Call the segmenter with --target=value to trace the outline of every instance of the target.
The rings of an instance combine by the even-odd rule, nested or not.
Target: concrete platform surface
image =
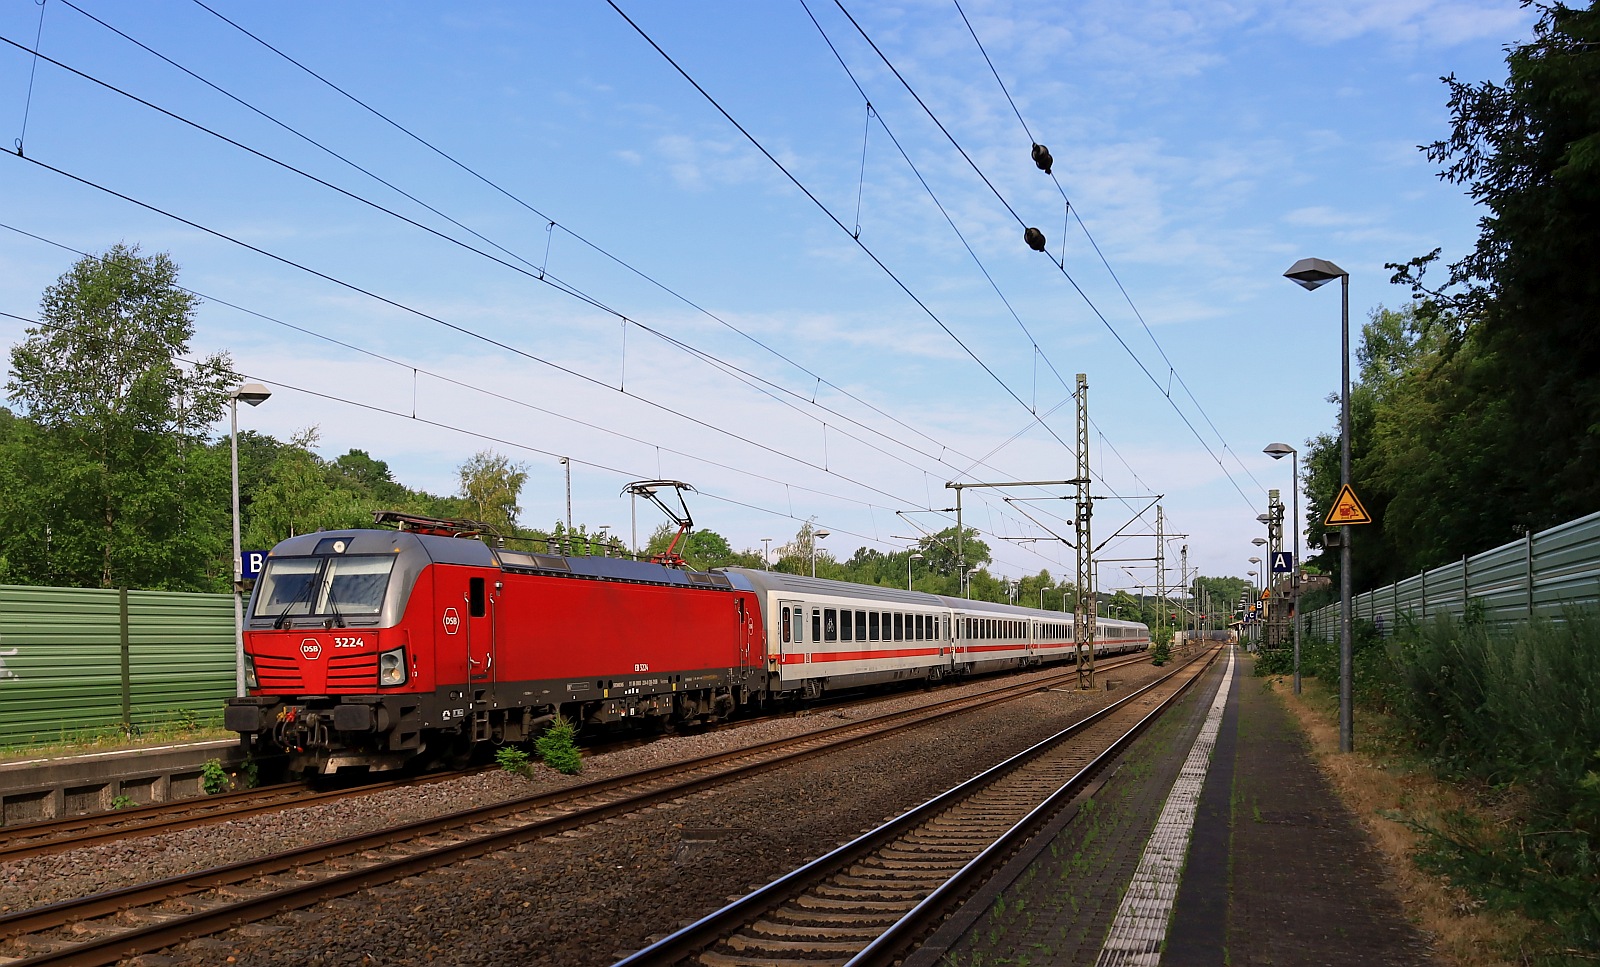
[[[1320,773],[1296,722],[1253,672],[1253,660],[1240,649],[1229,677],[1224,654],[1174,710],[1151,728],[1071,810],[1077,815],[1039,835],[1005,873],[982,891],[991,902],[953,917],[908,963],[960,967],[995,964],[1205,967],[1244,967],[1351,964],[1417,967],[1434,964],[1426,939],[1406,921],[1383,879],[1383,859]],[[1190,825],[1186,850],[1171,828],[1175,817]]]

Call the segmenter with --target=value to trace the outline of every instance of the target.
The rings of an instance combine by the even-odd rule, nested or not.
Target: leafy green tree
[[[227,559],[227,478],[205,433],[222,416],[234,377],[224,353],[186,364],[197,298],[177,286],[177,267],[166,254],[141,255],[138,247],[117,244],[102,255],[84,257],[43,293],[39,321],[12,350],[6,391],[36,427],[33,461],[7,460],[8,472],[27,475],[9,495],[0,523],[9,539],[42,540],[47,552],[13,578],[82,586],[192,589],[211,586]],[[12,427],[16,437],[32,432]]]
[[[333,461],[328,467],[331,478],[335,485],[351,491],[378,504],[404,506],[412,502],[418,496],[394,480],[387,462],[373,458],[366,450],[352,449]]]
[[[774,571],[796,574],[810,574],[814,559],[818,576],[829,576],[828,571],[836,565],[832,555],[821,547],[817,533],[818,529],[809,521],[802,524],[794,539],[776,548],[776,559],[773,567]]]
[[[476,453],[459,467],[460,495],[467,503],[468,510],[473,519],[487,524],[503,534],[516,533],[516,520],[521,510],[518,502],[521,490],[527,479],[527,471],[525,466],[491,450],[484,450]]]
[[[714,567],[737,566],[761,567],[760,552],[735,552],[725,537],[712,530],[695,530],[678,543],[676,550],[685,560],[690,568],[696,570],[707,570]],[[650,537],[644,552],[645,558],[663,553],[667,550],[677,532],[677,527],[664,523],[657,527]]]
[[[367,527],[372,525],[372,500],[333,485],[328,468],[312,449],[319,439],[318,427],[309,427],[297,433],[288,444],[277,448],[275,458],[267,470],[266,481],[255,490],[244,534],[245,545],[256,548],[269,548],[288,537],[323,530]]]
[[[1579,516],[1600,505],[1600,290],[1600,136],[1600,5],[1576,9],[1557,2],[1542,9],[1532,41],[1508,47],[1506,81],[1474,84],[1446,77],[1453,122],[1449,136],[1424,148],[1445,180],[1462,186],[1484,209],[1475,249],[1446,268],[1442,284],[1426,276],[1439,263],[1439,250],[1396,266],[1395,281],[1411,286],[1417,304],[1394,317],[1381,312],[1363,332],[1362,385],[1352,392],[1352,481],[1378,523],[1351,529],[1358,590],[1511,540],[1519,532]],[[1324,512],[1338,481],[1337,436],[1313,440],[1306,463],[1315,512]],[[1313,541],[1320,544],[1321,525],[1312,523]]]

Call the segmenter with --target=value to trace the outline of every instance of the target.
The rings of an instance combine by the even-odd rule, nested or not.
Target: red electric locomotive
[[[288,539],[271,552],[255,588],[243,631],[247,696],[229,700],[224,720],[254,752],[287,754],[289,773],[394,769],[414,759],[460,759],[477,743],[531,740],[558,712],[594,725],[633,719],[682,720],[726,716],[761,690],[766,675],[757,600],[746,578],[615,558],[567,557],[490,547],[459,523],[387,514],[401,529],[322,532]]]

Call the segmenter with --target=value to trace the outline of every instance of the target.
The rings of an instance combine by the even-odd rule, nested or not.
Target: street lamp
[[[761,538],[764,545],[764,566],[767,570],[771,570],[770,553],[770,545],[773,538]]]
[[[826,530],[819,530],[814,533],[814,539],[812,543],[811,564],[811,575],[814,579],[816,575],[815,563],[816,564],[817,542],[830,536],[830,532]]]
[[[1265,609],[1262,605],[1260,595],[1261,581],[1257,579],[1255,600],[1257,619],[1257,624],[1255,630],[1255,640],[1260,642],[1264,635]],[[1251,557],[1248,562],[1260,566],[1262,560],[1258,557]],[[1247,572],[1253,578],[1258,578],[1261,574],[1260,570]]]
[[[912,562],[918,560],[922,560],[925,556],[919,552],[913,552],[908,555],[908,591],[912,590]]]
[[[1340,427],[1341,449],[1341,490],[1349,486],[1351,456],[1350,429],[1348,273],[1333,263],[1322,259],[1306,258],[1296,262],[1285,272],[1285,276],[1308,290],[1313,290],[1336,278],[1341,281],[1341,404]],[[1339,535],[1340,555],[1340,751],[1349,753],[1353,748],[1353,726],[1351,686],[1353,662],[1351,596],[1351,551],[1348,524]]]
[[[251,406],[258,406],[272,395],[269,389],[258,383],[246,383],[230,393],[230,443],[231,461],[233,573],[236,651],[236,697],[244,697],[246,693],[244,675],[244,655],[242,635],[243,619],[242,588],[242,553],[240,529],[237,406],[241,400]]]
[[[1292,466],[1294,517],[1294,546],[1293,567],[1290,578],[1290,590],[1293,627],[1293,693],[1301,694],[1300,651],[1300,619],[1298,597],[1300,578],[1300,523],[1298,497],[1298,455],[1296,449],[1284,443],[1272,443],[1262,451],[1279,461],[1286,454],[1293,456]]]

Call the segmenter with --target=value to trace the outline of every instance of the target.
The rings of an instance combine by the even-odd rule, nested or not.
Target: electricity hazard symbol
[[[1371,523],[1371,517],[1360,502],[1349,484],[1343,484],[1325,520],[1325,526],[1335,526]]]

